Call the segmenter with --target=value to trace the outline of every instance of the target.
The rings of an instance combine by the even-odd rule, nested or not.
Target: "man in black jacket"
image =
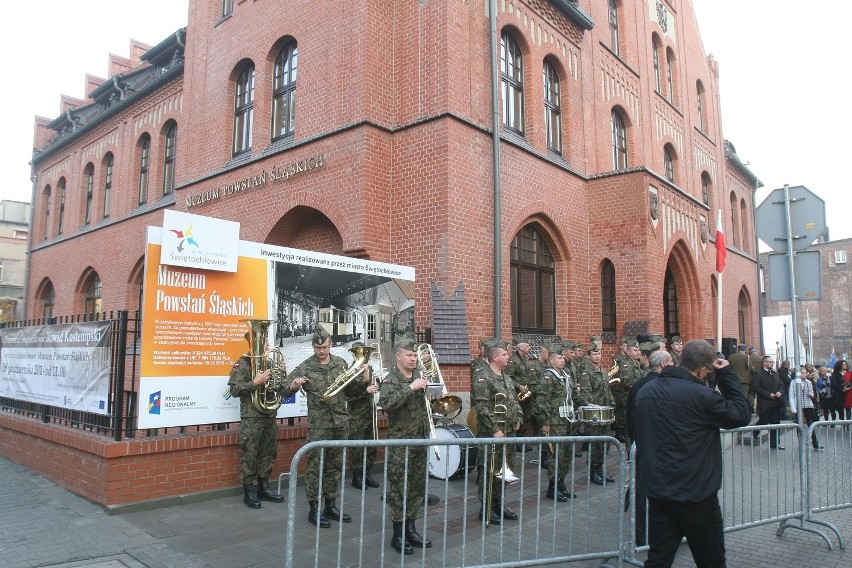
[[[762,360],[762,368],[754,373],[752,377],[751,390],[756,394],[759,419],[755,425],[779,424],[785,406],[784,385],[774,368],[774,361],[771,356],[764,356]],[[778,430],[770,430],[770,447],[785,450],[783,446],[778,443]]]
[[[671,566],[682,537],[686,537],[695,562],[699,567],[726,567],[722,516],[717,494],[721,486],[722,467],[720,430],[745,426],[750,422],[750,410],[737,378],[727,361],[717,358],[713,346],[702,340],[692,340],[685,344],[678,367],[665,367],[658,378],[647,383],[637,392],[633,425],[636,437],[639,484],[646,488],[649,502],[649,550],[646,568]],[[716,370],[718,393],[706,387],[705,381],[710,369]]]

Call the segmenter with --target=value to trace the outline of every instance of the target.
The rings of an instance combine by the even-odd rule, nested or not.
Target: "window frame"
[[[711,181],[708,173],[706,172],[702,172],[701,178],[702,196],[702,200],[705,205],[710,205],[710,191]]]
[[[601,332],[615,332],[617,329],[617,302],[616,271],[614,265],[610,259],[605,258],[601,265],[600,275],[601,305]]]
[[[111,204],[111,196],[113,180],[114,156],[110,152],[107,156],[104,167],[105,168],[104,175],[104,184],[103,207],[102,215],[105,219],[109,217]]]
[[[501,34],[501,69],[502,121],[504,127],[524,135],[524,97],[523,84],[524,76],[523,55],[520,46],[511,33],[505,30]]]
[[[668,145],[664,145],[664,166],[665,178],[670,182],[674,184],[675,183],[674,166],[674,158],[671,147]]]
[[[42,302],[42,316],[45,320],[54,317],[55,309],[55,291],[52,283],[48,281],[41,298]]]
[[[674,75],[673,66],[674,65],[671,50],[667,49],[666,52],[666,73],[667,89],[666,98],[669,103],[675,105],[673,76]]]
[[[620,46],[619,28],[620,28],[618,9],[619,9],[618,2],[617,0],[609,0],[608,7],[608,19],[610,35],[610,48],[613,53],[620,58],[621,57]]]
[[[167,129],[164,139],[165,142],[164,147],[163,179],[163,189],[162,191],[164,196],[171,194],[174,190],[175,169],[176,159],[176,139],[177,123],[172,120]]]
[[[298,73],[298,46],[295,41],[291,41],[283,46],[276,57],[273,70],[271,137],[272,141],[294,136],[296,117],[295,113],[297,77]]]
[[[654,70],[655,86],[655,93],[662,95],[662,79],[660,63],[660,56],[659,52],[661,47],[655,35],[652,39],[652,57]]]
[[[546,139],[548,149],[562,156],[562,131],[561,108],[561,89],[558,75],[554,66],[548,62],[545,62],[543,68],[545,125]]]
[[[141,205],[147,202],[149,181],[150,161],[150,155],[151,137],[148,133],[144,133],[141,138],[140,143],[139,181],[137,191],[137,205]]]
[[[63,230],[65,208],[66,194],[66,188],[67,184],[64,177],[59,180],[57,184],[57,189],[59,194],[57,235],[61,235]]]
[[[555,261],[540,226],[535,223],[530,223],[517,232],[510,245],[511,314],[513,332],[527,332],[551,334],[555,333],[556,323],[556,296]],[[528,284],[533,287],[533,325],[520,325],[527,322],[526,308],[530,307],[528,302],[524,302],[526,290],[522,284],[525,280],[522,276],[522,271],[532,276],[532,282]],[[522,246],[525,242],[532,243],[531,247],[526,248]],[[548,323],[552,323],[552,327],[544,327]],[[533,261],[527,260],[530,256],[534,257]],[[549,290],[544,289],[549,283]]]
[[[236,156],[251,151],[253,139],[253,118],[254,96],[255,66],[251,63],[247,63],[241,71],[235,84],[234,99],[234,126],[232,155]]]
[[[613,109],[611,115],[611,127],[613,158],[613,166],[614,170],[622,170],[628,167],[628,161],[627,130],[625,122],[621,114],[617,109]]]
[[[698,128],[702,133],[706,133],[706,120],[704,106],[705,105],[704,96],[705,90],[701,81],[699,80],[696,84],[698,120]]]
[[[93,272],[90,276],[87,283],[84,295],[84,315],[85,321],[93,321],[98,319],[94,315],[99,315],[102,311],[102,281],[97,273]]]
[[[85,195],[85,206],[84,225],[89,225],[91,222],[91,213],[93,197],[94,179],[94,165],[90,161],[84,170],[86,188]]]

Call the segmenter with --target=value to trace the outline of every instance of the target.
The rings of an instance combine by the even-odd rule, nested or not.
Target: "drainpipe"
[[[22,319],[28,319],[28,302],[30,286],[30,275],[31,257],[34,234],[35,201],[36,197],[37,181],[37,175],[35,171],[34,159],[31,166],[31,176],[32,184],[30,208],[28,237],[27,242],[27,250],[25,262],[25,277],[23,293],[23,315]]]
[[[489,0],[489,14],[492,94],[492,116],[493,178],[494,243],[494,337],[501,337],[502,333],[502,223],[500,168],[500,115],[499,98],[500,76],[498,46],[499,39],[497,31],[497,11],[496,0]]]

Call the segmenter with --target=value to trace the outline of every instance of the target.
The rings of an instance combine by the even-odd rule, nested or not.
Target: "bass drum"
[[[444,480],[453,478],[466,474],[465,468],[475,468],[478,450],[477,446],[455,445],[449,445],[443,446],[437,445],[441,457],[440,461],[436,457],[434,451],[428,451],[429,465],[429,474],[433,477]],[[435,427],[437,439],[471,439],[475,437],[467,427],[457,424],[448,424]],[[465,454],[467,457],[465,462]]]

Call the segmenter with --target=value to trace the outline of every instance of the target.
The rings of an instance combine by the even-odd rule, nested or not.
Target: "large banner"
[[[0,396],[63,408],[103,414],[109,413],[108,403],[111,355],[110,338],[111,322],[88,322],[82,323],[0,329]]]
[[[357,341],[377,345],[387,367],[394,338],[412,328],[414,304],[414,268],[244,241],[239,241],[236,273],[161,264],[164,242],[162,228],[149,227],[143,296],[142,352],[138,415],[140,429],[239,421],[239,400],[232,398],[227,384],[234,362],[249,349],[245,336],[249,328],[244,319],[274,320],[269,330],[270,347],[281,348],[287,368],[292,369],[313,353],[309,339],[318,324],[327,329],[333,338],[332,352],[351,362],[350,346]],[[302,393],[284,400],[277,414],[280,418],[307,415],[307,403]]]

